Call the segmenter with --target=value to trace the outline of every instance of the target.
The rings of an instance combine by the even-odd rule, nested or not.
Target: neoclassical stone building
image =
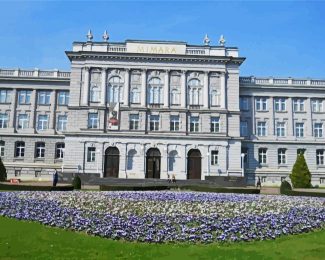
[[[66,52],[71,64],[71,72],[34,70],[0,69],[0,154],[7,168],[9,177],[49,179],[55,168],[67,174],[76,172],[103,177],[130,178],[166,178],[174,173],[177,179],[203,179],[207,176],[245,176],[252,184],[259,175],[264,183],[277,184],[290,173],[298,151],[304,151],[315,184],[325,183],[324,143],[325,139],[323,127],[325,116],[324,106],[325,92],[325,80],[278,78],[239,77],[239,68],[246,58],[239,57],[238,48],[224,46],[223,37],[218,46],[210,46],[207,36],[203,45],[189,45],[184,42],[126,40],[122,43],[110,43],[106,34],[103,42],[92,42],[92,35],[88,34],[88,42],[74,42],[72,50]]]

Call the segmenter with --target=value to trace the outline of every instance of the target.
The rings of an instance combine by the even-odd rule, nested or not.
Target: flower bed
[[[244,241],[272,239],[285,234],[295,234],[325,227],[325,199],[321,198],[251,195],[205,193],[195,192],[174,192],[166,191],[144,192],[27,192],[0,192],[0,215],[19,219],[37,221],[46,225],[86,232],[91,234],[114,239],[122,239],[131,241],[154,242],[200,242],[207,243],[217,241]]]

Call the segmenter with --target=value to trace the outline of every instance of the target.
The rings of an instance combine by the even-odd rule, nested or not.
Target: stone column
[[[184,108],[186,107],[186,99],[187,97],[186,88],[187,90],[186,85],[186,71],[182,71],[181,80],[181,107]]]
[[[84,69],[85,71],[83,87],[83,105],[88,105],[89,91],[89,87],[90,73],[90,69],[89,67],[85,67]]]
[[[164,107],[169,107],[169,70],[166,70],[165,74],[164,95]]]
[[[101,100],[100,104],[105,106],[106,104],[106,84],[107,74],[107,70],[106,68],[102,68],[101,77],[102,77],[101,80]]]
[[[146,105],[146,98],[147,92],[146,94],[147,89],[147,85],[146,83],[147,79],[146,78],[147,76],[146,69],[143,69],[141,75],[142,75],[141,94],[141,106],[145,107]]]
[[[204,73],[204,87],[203,96],[204,94],[203,99],[203,106],[204,108],[208,108],[209,106],[209,84],[208,86],[209,80],[209,72],[207,71],[205,72]]]
[[[11,99],[10,111],[9,122],[9,128],[15,128],[16,115],[16,111],[17,95],[17,90],[15,89],[12,90]]]
[[[124,92],[124,104],[125,106],[129,106],[129,95],[130,83],[129,85],[130,81],[130,69],[125,69],[125,75]]]
[[[226,90],[225,73],[226,72],[221,72],[220,77],[220,107],[222,108],[226,108],[226,94],[227,96]]]
[[[56,114],[55,116],[56,104],[56,92],[54,89],[51,94],[50,103],[51,103],[50,112],[49,125],[49,129],[55,129],[55,120]]]

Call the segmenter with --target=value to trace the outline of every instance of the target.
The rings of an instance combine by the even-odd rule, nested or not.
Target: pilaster
[[[124,104],[125,106],[129,106],[129,97],[130,81],[130,69],[126,69],[125,71],[125,75],[124,92]]]
[[[164,95],[164,107],[169,107],[169,70],[166,70],[165,74]]]
[[[100,104],[103,105],[107,104],[106,103],[106,84],[107,74],[107,70],[106,68],[102,68],[101,77],[102,77],[101,80],[101,100]],[[88,81],[89,83],[89,80]]]
[[[15,128],[15,119],[17,98],[17,90],[15,89],[12,90],[11,100],[10,111],[9,124],[9,128]]]
[[[147,93],[146,84],[147,78],[146,80],[147,74],[147,70],[145,69],[143,69],[141,73],[141,106],[145,107],[146,105],[146,95]]]
[[[220,101],[220,107],[225,109],[226,107],[226,98],[227,94],[226,91],[225,72],[221,72],[220,77],[220,94],[221,98]]]
[[[208,108],[209,106],[209,87],[208,83],[209,79],[209,73],[210,72],[206,71],[204,73],[204,84],[203,88],[204,86],[203,96],[204,94],[203,99],[203,106],[204,108]]]
[[[81,105],[88,105],[89,91],[89,87],[90,73],[90,69],[89,67],[85,67],[85,69],[84,67],[85,73],[83,85],[83,104]]]
[[[182,108],[186,108],[186,93],[187,95],[186,90],[186,71],[182,71],[181,78],[181,106]]]

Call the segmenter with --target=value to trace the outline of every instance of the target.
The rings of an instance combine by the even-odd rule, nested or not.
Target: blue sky
[[[16,1],[4,2],[0,1],[0,68],[27,68],[58,69],[69,70],[69,62],[63,51],[71,49],[72,41],[84,41],[87,31],[90,27],[94,34],[94,40],[100,41],[105,28],[109,31],[111,41],[123,41],[127,39],[179,40],[194,44],[201,44],[205,33],[209,34],[212,44],[217,44],[219,38],[222,33],[227,41],[226,45],[239,47],[240,55],[247,58],[241,68],[241,75],[325,78],[325,1],[272,1],[238,1],[223,2],[215,1],[166,1],[162,2],[154,1],[101,1],[97,2],[77,1],[46,1],[20,2]]]

